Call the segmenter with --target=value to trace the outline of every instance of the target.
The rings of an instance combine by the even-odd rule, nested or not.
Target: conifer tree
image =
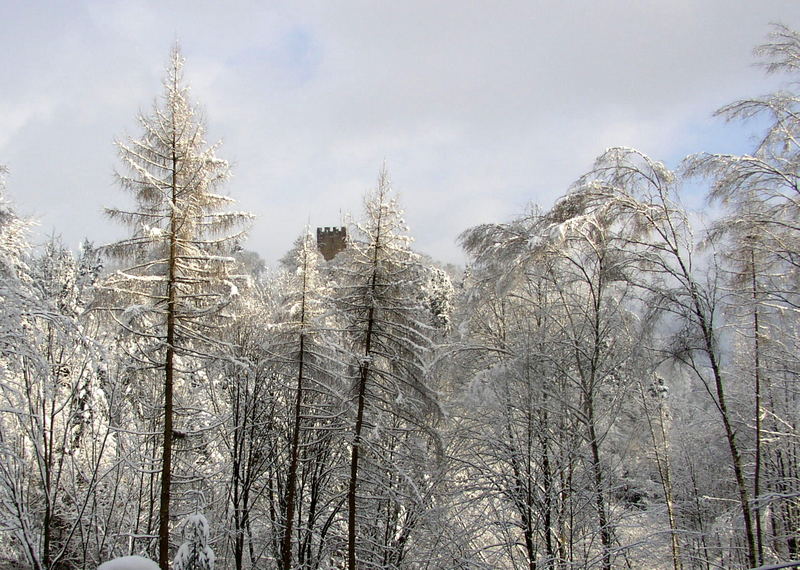
[[[183,58],[177,46],[172,52],[164,83],[164,92],[150,115],[138,117],[143,133],[140,138],[117,143],[124,172],[118,175],[119,185],[133,196],[136,206],[133,210],[108,209],[108,215],[132,228],[132,236],[107,247],[107,252],[122,262],[124,268],[109,277],[105,286],[116,292],[119,300],[112,308],[120,324],[138,339],[138,359],[144,367],[163,370],[163,410],[159,520],[159,562],[162,569],[168,568],[171,488],[175,426],[175,391],[191,372],[196,371],[200,361],[213,353],[219,319],[230,299],[238,293],[237,277],[231,273],[235,260],[230,255],[242,234],[241,228],[250,217],[245,213],[225,211],[233,200],[215,192],[229,175],[228,163],[216,157],[217,145],[207,145],[203,122],[189,100],[189,91],[182,78]]]
[[[214,570],[215,556],[213,549],[209,546],[209,535],[208,520],[201,514],[197,513],[188,517],[185,526],[186,539],[179,549],[174,561],[173,570]]]
[[[431,346],[428,308],[422,305],[425,273],[416,255],[410,249],[406,226],[396,200],[392,195],[387,171],[382,169],[376,190],[365,199],[366,218],[349,243],[337,283],[337,299],[347,338],[347,357],[351,362],[354,407],[353,432],[347,500],[348,510],[348,567],[352,570],[361,565],[398,566],[418,515],[411,501],[401,509],[398,504],[401,488],[411,477],[410,473],[397,471],[414,468],[403,460],[420,447],[413,434],[427,433],[426,419],[435,409],[436,396],[426,383],[426,362]],[[384,521],[376,520],[375,510],[368,521],[367,494],[373,508],[385,509]],[[358,492],[369,484],[369,493]]]
[[[320,256],[309,232],[307,230],[297,244],[295,261],[297,266],[287,292],[288,318],[284,326],[288,336],[279,350],[294,377],[294,395],[289,415],[288,467],[285,495],[282,500],[285,507],[285,521],[281,546],[281,565],[284,570],[289,570],[293,567],[292,556],[292,539],[298,499],[298,476],[304,456],[315,449],[304,433],[312,431],[314,420],[314,407],[321,403],[313,401],[313,395],[317,395],[316,400],[320,400],[320,378],[337,369],[320,342],[319,320],[323,307],[323,300],[320,294],[323,289],[318,269]],[[322,457],[315,457],[315,461],[323,461]],[[316,436],[317,441],[327,439]]]

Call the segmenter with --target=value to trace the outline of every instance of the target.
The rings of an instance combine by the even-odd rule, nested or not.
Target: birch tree
[[[651,279],[640,279],[637,284],[654,294],[651,304],[663,313],[679,317],[682,326],[666,348],[670,354],[688,368],[710,396],[724,430],[743,526],[743,536],[749,565],[756,566],[758,558],[751,504],[751,490],[747,482],[744,453],[735,415],[730,403],[729,385],[722,347],[723,320],[720,284],[713,263],[706,273],[700,268],[695,251],[696,245],[686,213],[680,206],[676,192],[676,176],[662,164],[633,149],[612,148],[597,158],[594,169],[576,184],[575,190],[584,210],[605,209],[614,212],[620,221],[636,230],[628,234],[624,247],[640,259],[645,271],[640,274]]]
[[[536,212],[507,224],[480,226],[461,235],[467,250],[475,256],[475,269],[488,283],[483,289],[498,297],[485,311],[481,321],[487,321],[484,346],[497,356],[479,383],[495,393],[490,402],[501,411],[493,433],[495,445],[487,441],[485,452],[495,459],[487,464],[507,471],[506,475],[492,474],[491,481],[504,483],[497,489],[514,504],[526,550],[526,564],[531,568],[542,562],[551,568],[570,560],[582,549],[586,554],[585,564],[612,567],[614,546],[618,541],[611,505],[615,481],[608,458],[609,434],[618,428],[616,418],[638,357],[635,343],[641,322],[633,312],[639,306],[628,276],[636,263],[621,250],[615,218],[608,211],[581,212],[572,193],[561,199],[552,210],[541,214]],[[572,505],[582,500],[593,507],[596,517],[594,524],[564,522],[556,498],[565,496]],[[569,472],[571,492],[558,491]],[[577,438],[551,436],[556,433],[577,434]],[[589,546],[599,537],[600,550]],[[585,492],[585,500],[575,491]]]
[[[800,558],[799,542],[787,534],[787,528],[797,527],[800,508],[797,499],[796,470],[784,458],[796,455],[796,429],[787,427],[796,425],[796,390],[792,387],[800,370],[796,355],[800,340],[794,332],[800,315],[800,291],[796,285],[800,264],[800,235],[798,199],[800,195],[800,97],[794,90],[800,66],[800,33],[781,25],[775,25],[767,43],[755,50],[767,72],[787,74],[792,80],[791,87],[765,96],[738,100],[718,110],[716,114],[730,121],[763,120],[767,126],[751,153],[743,156],[705,153],[689,156],[684,167],[688,175],[705,177],[711,180],[710,200],[724,207],[724,216],[715,224],[712,237],[723,246],[730,271],[728,285],[736,301],[733,312],[750,362],[746,369],[751,377],[755,443],[752,488],[755,501],[753,506],[757,559],[761,564],[771,545],[778,557]],[[762,513],[772,512],[773,540],[767,541]]]
[[[26,222],[19,219],[0,192],[0,307],[0,510],[3,532],[11,536],[20,555],[32,568],[45,569],[97,563],[100,549],[92,536],[96,531],[97,501],[95,496],[107,471],[109,432],[104,420],[110,400],[104,398],[97,371],[103,353],[92,335],[97,332],[84,324],[89,291],[96,273],[87,257],[81,263],[54,239],[50,241],[38,256],[29,250],[25,237]]]

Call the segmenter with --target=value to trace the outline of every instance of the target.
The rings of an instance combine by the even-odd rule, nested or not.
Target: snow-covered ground
[[[99,566],[97,570],[159,570],[159,566],[156,562],[140,556],[125,556],[104,563]]]

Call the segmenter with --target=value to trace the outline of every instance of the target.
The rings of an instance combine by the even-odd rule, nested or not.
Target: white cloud
[[[0,152],[4,152],[7,145],[18,135],[19,131],[25,128],[32,121],[41,120],[47,120],[53,112],[54,101],[46,96],[36,96],[27,100],[16,102],[0,101],[0,124],[3,128],[0,132]]]

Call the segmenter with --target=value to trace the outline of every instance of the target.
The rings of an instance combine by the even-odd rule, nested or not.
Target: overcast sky
[[[118,162],[113,140],[139,134],[134,117],[153,106],[173,42],[179,40],[186,60],[185,76],[207,119],[209,141],[224,141],[218,154],[233,163],[233,177],[225,189],[257,218],[247,245],[271,263],[283,255],[309,219],[312,226],[337,225],[347,212],[360,213],[362,194],[372,186],[385,159],[419,250],[443,261],[463,262],[455,236],[475,224],[510,219],[532,201],[548,207],[608,146],[633,146],[673,166],[692,152],[747,152],[755,130],[710,117],[715,109],[740,97],[762,94],[778,85],[753,64],[752,48],[765,40],[772,21],[800,29],[800,0],[664,0],[394,1],[242,2],[79,0],[30,1],[0,0],[0,163],[10,168],[6,191],[21,214],[39,219],[39,236],[57,233],[73,248],[85,236],[100,244],[125,236],[125,230],[104,219],[103,207],[128,204],[112,178]]]

